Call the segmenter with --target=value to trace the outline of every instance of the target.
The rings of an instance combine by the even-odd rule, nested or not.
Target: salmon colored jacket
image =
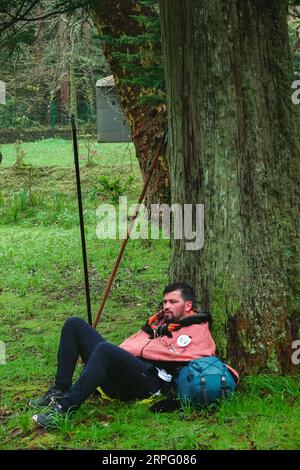
[[[120,344],[121,348],[140,358],[151,361],[158,361],[171,362],[176,361],[183,362],[206,356],[210,356],[215,355],[215,343],[210,332],[208,322],[200,324],[193,324],[179,329],[179,330],[172,332],[172,338],[165,335],[161,336],[157,336],[151,339],[148,333],[142,330],[139,331]]]

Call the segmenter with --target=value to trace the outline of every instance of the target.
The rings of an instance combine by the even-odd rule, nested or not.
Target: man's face
[[[164,319],[167,323],[174,322],[178,321],[191,311],[192,307],[192,301],[186,301],[182,298],[180,289],[175,291],[165,294],[163,300],[164,315]]]

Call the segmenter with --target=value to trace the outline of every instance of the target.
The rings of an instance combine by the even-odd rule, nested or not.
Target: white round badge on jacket
[[[183,347],[187,346],[191,342],[191,338],[187,335],[180,335],[177,340],[177,344],[178,346]]]

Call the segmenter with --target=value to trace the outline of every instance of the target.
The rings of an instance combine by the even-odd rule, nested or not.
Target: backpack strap
[[[221,378],[221,397],[224,398],[228,395],[228,389],[226,381],[226,378],[227,377],[223,376]]]
[[[206,386],[206,381],[205,377],[201,377],[200,382],[201,395],[202,395],[204,403],[207,404],[209,403],[208,398]]]

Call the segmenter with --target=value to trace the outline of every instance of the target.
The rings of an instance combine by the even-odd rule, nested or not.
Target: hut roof
[[[115,82],[113,76],[114,75],[110,75],[110,76],[105,77],[101,79],[97,80],[96,85],[96,87],[108,87],[115,86]]]

